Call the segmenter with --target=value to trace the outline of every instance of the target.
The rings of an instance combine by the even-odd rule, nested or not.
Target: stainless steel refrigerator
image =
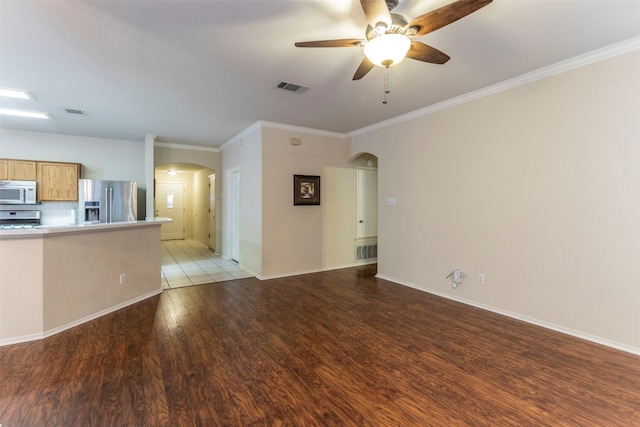
[[[88,223],[102,223],[135,221],[137,218],[137,183],[134,181],[119,181],[101,180],[79,179],[79,189],[78,222],[81,224]]]

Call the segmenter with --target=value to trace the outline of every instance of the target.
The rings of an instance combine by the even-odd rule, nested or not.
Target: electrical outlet
[[[126,274],[120,274],[119,279],[119,281],[121,285],[126,283],[127,277],[126,279]]]
[[[478,284],[482,285],[485,284],[485,278],[484,274],[478,274],[477,280]]]

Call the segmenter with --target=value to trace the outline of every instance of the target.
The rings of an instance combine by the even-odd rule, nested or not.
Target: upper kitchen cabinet
[[[37,165],[35,161],[4,159],[0,159],[0,179],[5,180],[28,180],[33,181],[37,179]]]
[[[37,189],[39,201],[78,201],[78,181],[80,177],[80,164],[76,163],[42,162],[37,162],[37,179],[38,185]]]

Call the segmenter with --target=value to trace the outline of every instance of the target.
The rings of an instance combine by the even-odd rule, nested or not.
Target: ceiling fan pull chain
[[[384,87],[383,104],[387,104],[387,102],[386,95],[390,93],[388,82],[389,72],[389,67],[386,67],[386,71],[384,81]]]

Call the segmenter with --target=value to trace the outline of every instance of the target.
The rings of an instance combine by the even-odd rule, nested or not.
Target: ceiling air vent
[[[76,109],[65,109],[66,113],[76,115],[86,115],[86,113],[84,111]]]
[[[308,90],[310,88],[305,86],[293,83],[287,82],[282,81],[276,86],[281,89],[298,93],[302,93]]]

